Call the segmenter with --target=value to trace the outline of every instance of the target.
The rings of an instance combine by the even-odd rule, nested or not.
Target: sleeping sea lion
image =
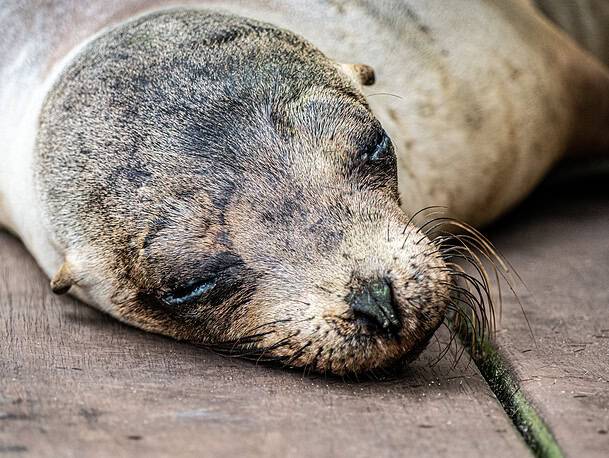
[[[4,37],[0,44],[0,138],[3,164],[0,173],[0,224],[18,235],[50,278],[52,291],[71,294],[127,323],[146,330],[248,356],[339,374],[361,372],[416,357],[456,303],[455,292],[472,307],[484,300],[458,284],[459,280],[480,287],[447,257],[456,252],[428,235],[439,219],[419,227],[413,223],[417,210],[432,205],[442,206],[445,215],[479,226],[490,222],[519,202],[568,151],[605,151],[609,144],[609,73],[600,59],[583,48],[556,27],[530,1],[452,1],[180,2],[137,0],[81,3],[67,0],[45,3],[12,1],[0,14]],[[551,14],[552,1],[543,6]]]

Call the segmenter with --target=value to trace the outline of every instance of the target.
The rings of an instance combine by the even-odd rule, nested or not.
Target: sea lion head
[[[37,175],[51,225],[68,261],[54,282],[64,291],[72,278],[83,295],[122,320],[144,329],[243,355],[338,374],[364,371],[416,356],[445,317],[451,280],[437,246],[413,226],[399,206],[395,153],[390,140],[359,90],[357,80],[371,82],[370,69],[357,67],[350,73],[300,37],[274,26],[242,18],[200,11],[178,10],[149,15],[123,25],[97,38],[70,64],[46,101],[38,141],[39,161]]]

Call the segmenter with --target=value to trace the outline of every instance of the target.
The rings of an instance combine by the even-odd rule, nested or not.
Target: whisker
[[[429,219],[413,231],[422,235],[413,244],[418,245],[425,239],[431,240],[433,246],[423,252],[423,256],[431,256],[435,250],[445,259],[446,267],[439,268],[448,274],[450,281],[440,283],[446,287],[450,297],[446,298],[447,309],[451,316],[452,328],[458,333],[471,339],[470,346],[474,354],[481,349],[486,340],[494,338],[497,327],[497,305],[501,317],[503,296],[502,291],[503,280],[518,302],[532,337],[532,330],[521,300],[514,286],[515,281],[527,287],[513,267],[482,233],[469,225],[447,216],[438,214],[439,210],[429,215]],[[444,348],[440,353],[438,358],[443,359],[449,350]],[[459,233],[447,232],[446,227],[456,228]],[[408,236],[402,246],[407,246]],[[454,337],[451,332],[450,346]],[[473,269],[473,274],[467,271]],[[402,233],[405,234],[407,226]],[[415,214],[420,214],[424,209]]]
[[[377,93],[366,94],[366,97],[383,96],[389,96],[394,97],[399,99],[403,99],[403,97],[397,94],[386,92],[375,92]]]

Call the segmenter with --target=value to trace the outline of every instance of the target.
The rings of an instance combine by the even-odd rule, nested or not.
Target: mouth
[[[442,303],[434,314],[435,319],[426,322],[397,327],[391,323],[386,327],[368,317],[363,318],[353,311],[341,314],[329,314],[320,317],[312,316],[301,319],[285,319],[273,321],[259,326],[249,335],[232,341],[213,345],[214,350],[231,356],[251,360],[257,363],[270,363],[286,368],[303,370],[305,373],[310,372],[343,376],[364,374],[377,369],[388,369],[402,366],[418,357],[444,319],[446,305]]]
[[[367,374],[377,369],[391,370],[403,366],[417,358],[424,349],[442,320],[415,340],[415,344],[410,337],[398,334],[380,335],[376,333],[358,332],[345,333],[334,326],[315,326],[314,331],[310,333],[296,331],[290,334],[277,331],[269,333],[270,338],[254,344],[247,343],[229,344],[230,348],[225,345],[213,345],[214,351],[260,363],[274,364],[283,368],[302,370],[306,373],[315,373],[342,376]],[[352,324],[354,330],[361,326]],[[294,323],[290,321],[283,324]]]

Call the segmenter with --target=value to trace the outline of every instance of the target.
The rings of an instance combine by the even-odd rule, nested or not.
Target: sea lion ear
[[[371,66],[364,64],[339,64],[340,69],[345,73],[353,80],[358,84],[364,86],[369,86],[375,84],[375,74],[374,70]]]
[[[65,261],[60,268],[51,281],[50,284],[52,291],[56,294],[63,294],[67,293],[73,284],[75,283],[72,272],[69,265],[67,261]]]

